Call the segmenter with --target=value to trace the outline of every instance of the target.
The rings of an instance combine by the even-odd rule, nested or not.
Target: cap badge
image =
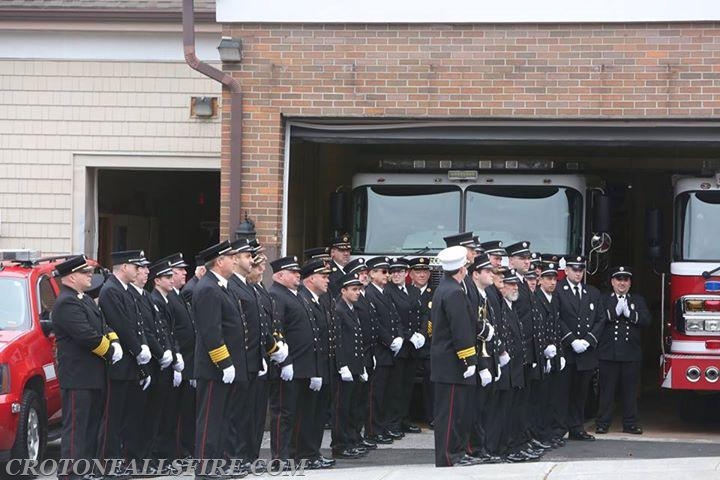
[[[622,267],[619,267],[619,271],[622,272],[625,270],[624,267],[620,266]]]

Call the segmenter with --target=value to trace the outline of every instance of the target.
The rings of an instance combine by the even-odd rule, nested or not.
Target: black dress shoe
[[[367,455],[368,451],[366,448],[359,446],[355,447],[352,447],[350,450],[357,452],[359,455],[363,456]]]
[[[457,466],[469,466],[478,465],[482,464],[482,460],[478,458],[469,455],[465,455],[462,457],[452,465]]]
[[[586,441],[591,441],[595,440],[595,436],[591,435],[584,431],[578,431],[576,432],[570,432],[569,435],[569,439],[573,440]]]
[[[643,430],[640,426],[636,425],[632,425],[634,426],[627,426],[623,427],[623,432],[625,433],[636,434],[638,435],[643,434]]]
[[[394,440],[398,440],[404,438],[404,433],[397,431],[389,430],[385,432],[385,435],[393,439]]]
[[[324,457],[322,454],[317,457],[322,463],[330,466],[334,466],[336,464],[336,460],[333,460],[335,459]]]
[[[562,437],[559,437],[552,440],[555,442],[560,447],[561,447],[565,446],[566,442],[565,441]]]
[[[428,428],[430,429],[434,429],[434,420],[433,422],[432,420],[428,422]]]
[[[305,465],[305,469],[312,470],[325,468],[323,466],[323,462],[319,459],[315,458],[317,459],[311,459],[307,460]]]
[[[542,455],[543,454],[532,449],[526,448],[528,449],[520,450],[518,453],[525,456],[530,460],[534,460],[539,459]]]
[[[535,448],[539,448],[545,450],[552,448],[552,447],[549,443],[541,441],[537,439],[533,439],[528,443]]]
[[[511,453],[505,457],[508,462],[514,463],[518,463],[528,461],[529,459],[528,457],[519,453]]]
[[[376,436],[371,436],[370,439],[377,444],[391,444],[395,441],[393,439],[384,435],[374,435]]]
[[[607,434],[609,430],[609,427],[606,425],[597,425],[595,431],[596,434]]]
[[[355,450],[347,449],[343,449],[345,450],[333,451],[332,454],[334,458],[351,459],[355,459],[360,458],[361,455]]]
[[[369,450],[372,450],[377,449],[377,443],[370,441],[367,439],[362,439],[359,444],[359,446],[361,446]]]
[[[403,424],[402,427],[402,432],[409,433],[421,433],[421,428],[416,425],[412,424]]]

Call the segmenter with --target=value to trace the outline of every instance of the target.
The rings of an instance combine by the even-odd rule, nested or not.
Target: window
[[[0,330],[27,330],[31,327],[30,305],[26,280],[21,278],[12,278],[6,277],[0,279]]]
[[[55,281],[47,276],[43,276],[40,281],[38,288],[39,294],[40,316],[41,319],[50,319],[50,313],[54,306],[57,296],[51,282]]]
[[[675,245],[675,258],[679,260],[716,261],[720,258],[720,244],[717,240],[720,236],[720,192],[704,192],[686,192],[679,195],[676,200]]]

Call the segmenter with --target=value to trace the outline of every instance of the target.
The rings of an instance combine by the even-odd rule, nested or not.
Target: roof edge
[[[46,9],[14,8],[6,9],[0,8],[3,20],[30,21],[56,21],[60,22],[89,20],[103,22],[138,22],[145,23],[149,22],[176,23],[182,22],[182,11],[170,11],[130,9],[72,9],[50,8]],[[194,16],[196,22],[209,23],[216,23],[215,12],[205,11],[195,11]]]

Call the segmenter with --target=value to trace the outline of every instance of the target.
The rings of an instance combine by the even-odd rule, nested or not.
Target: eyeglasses
[[[388,274],[388,270],[386,269],[382,269],[377,271],[380,273],[383,274]]]

